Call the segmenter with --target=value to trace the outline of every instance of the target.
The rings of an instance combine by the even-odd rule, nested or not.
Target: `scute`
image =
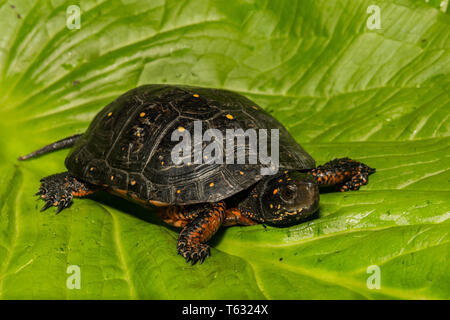
[[[293,169],[306,170],[316,167],[314,159],[302,149],[280,123],[250,100],[239,94],[223,90],[186,86],[164,85],[144,85],[127,92],[105,107],[94,119],[86,132],[73,148],[65,162],[69,171],[77,177],[91,183],[115,189],[126,190],[129,194],[146,201],[156,201],[175,204],[184,204],[219,201],[247,188],[262,178],[261,169],[266,166],[260,163],[248,164],[248,157],[245,164],[198,164],[192,163],[175,165],[171,159],[172,149],[180,142],[171,140],[172,132],[179,130],[194,133],[194,121],[201,121],[203,135],[207,129],[218,129],[224,133],[226,129],[266,129],[270,134],[270,129],[279,129],[279,170]],[[208,146],[209,141],[201,144],[202,149]],[[250,150],[246,143],[246,155]],[[272,140],[269,134],[268,143]]]

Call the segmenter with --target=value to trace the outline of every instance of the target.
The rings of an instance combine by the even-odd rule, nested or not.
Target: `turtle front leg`
[[[195,218],[184,227],[180,233],[177,243],[177,252],[184,257],[188,263],[190,260],[192,265],[198,261],[203,262],[205,258],[210,255],[210,247],[206,243],[217,231],[223,223],[225,216],[225,206],[224,202],[220,202],[216,203],[213,203]]]
[[[73,197],[83,197],[94,192],[98,191],[98,188],[90,184],[78,180],[67,172],[56,174],[44,178],[40,180],[41,184],[39,191],[34,195],[38,195],[46,202],[44,206],[41,210],[41,212],[48,209],[49,207],[54,206],[58,207],[56,214],[57,213],[71,205]]]
[[[204,211],[208,209],[204,204],[193,204],[195,205],[178,206],[174,205],[165,207],[160,207],[157,212],[159,217],[166,223],[175,227],[182,228],[186,227],[190,222],[197,218],[199,214],[203,213]]]
[[[376,171],[368,166],[360,162],[347,158],[341,158],[339,159],[335,159],[320,166],[315,169],[312,169],[310,172],[315,178],[319,186],[337,186],[342,193],[349,190],[358,190],[360,186],[368,183],[368,176]]]
[[[246,216],[242,214],[241,210],[237,208],[230,208],[225,211],[226,214],[225,219],[223,223],[223,226],[231,226],[240,225],[249,226],[258,224],[258,221],[257,221]]]

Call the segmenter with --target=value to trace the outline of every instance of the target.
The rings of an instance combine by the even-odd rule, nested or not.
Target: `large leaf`
[[[66,10],[70,1],[2,0],[0,4],[0,173],[0,298],[224,298],[228,299],[371,298],[450,298],[450,225],[449,120],[450,22],[445,1],[399,0],[394,1],[314,0],[290,1],[81,1],[81,29],[69,30],[66,26]],[[26,162],[16,162],[17,157],[47,143],[85,130],[93,116],[106,104],[127,90],[144,83],[179,83],[231,89],[250,97],[284,123],[297,140],[321,163],[336,157],[347,156],[360,160],[377,169],[369,184],[356,192],[322,194],[318,218],[289,228],[235,227],[221,230],[212,242],[212,256],[201,265],[189,266],[175,253],[177,231],[161,223],[152,212],[105,194],[79,200],[59,215],[38,212],[42,202],[33,199],[41,177],[65,170],[63,163],[67,150]],[[381,30],[369,30],[367,8],[373,3],[381,8]],[[72,265],[80,266],[81,289],[68,290],[66,269]],[[369,289],[367,283],[372,265],[380,267],[381,289]]]

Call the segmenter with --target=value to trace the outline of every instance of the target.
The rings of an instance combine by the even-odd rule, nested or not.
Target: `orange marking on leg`
[[[83,197],[96,192],[95,190],[78,190],[80,191],[72,192],[72,195],[78,197]]]
[[[258,222],[242,215],[241,211],[237,208],[230,208],[225,211],[225,213],[224,226],[243,225],[254,225],[258,223]]]
[[[160,207],[157,211],[158,216],[166,223],[175,227],[184,227],[188,224],[190,220],[184,216],[182,208],[178,206],[170,206],[166,207]]]

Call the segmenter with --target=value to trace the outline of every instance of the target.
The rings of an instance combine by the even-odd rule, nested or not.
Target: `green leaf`
[[[379,1],[326,0],[284,1],[80,1],[81,29],[69,30],[66,26],[67,1],[2,0],[0,6],[0,187],[0,298],[83,299],[104,298],[159,299],[450,299],[450,219],[450,118],[450,17],[439,1],[411,0]],[[152,212],[106,194],[76,200],[73,206],[58,215],[38,212],[43,202],[33,198],[42,177],[65,170],[63,162],[67,151],[60,151],[31,161],[17,162],[17,157],[48,143],[75,133],[82,133],[99,110],[126,90],[147,83],[175,83],[224,88],[239,92],[254,100],[281,121],[319,164],[343,155],[360,160],[377,169],[369,184],[356,192],[322,194],[318,218],[289,228],[237,227],[222,229],[212,241],[212,256],[201,265],[189,266],[176,253],[177,230],[161,223]],[[67,289],[67,266],[80,266],[81,289]],[[367,8],[374,4],[380,7],[381,29],[369,30]],[[381,289],[369,289],[372,266],[379,266]]]

